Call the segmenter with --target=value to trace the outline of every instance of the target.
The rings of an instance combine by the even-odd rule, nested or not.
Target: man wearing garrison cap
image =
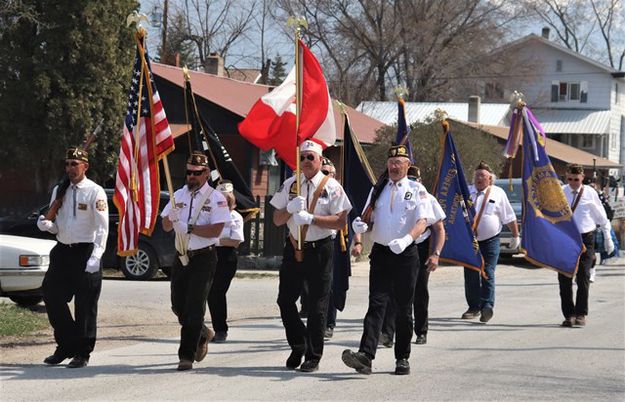
[[[57,346],[55,352],[43,361],[49,365],[57,365],[71,357],[68,368],[80,368],[87,365],[96,342],[97,320],[97,306],[101,289],[102,279],[100,261],[105,249],[108,232],[108,207],[106,195],[103,188],[86,177],[86,173],[89,167],[88,153],[85,149],[73,147],[67,150],[65,160],[66,181],[54,188],[47,216],[40,216],[37,225],[40,230],[56,234],[57,243],[50,253],[50,265],[43,282],[44,301],[49,320],[54,330],[54,335]],[[72,317],[68,302],[74,298],[74,316]]]
[[[204,319],[207,298],[215,275],[217,259],[215,248],[223,228],[230,223],[230,214],[226,199],[222,193],[212,188],[208,183],[209,172],[207,156],[198,151],[194,151],[187,161],[186,172],[186,185],[174,193],[175,206],[170,201],[161,212],[163,229],[168,232],[174,230],[178,241],[183,243],[185,252],[174,261],[171,274],[171,296],[172,310],[176,315],[181,326],[181,338],[178,353],[179,361],[178,370],[183,371],[192,369],[194,361],[202,361],[207,353],[207,345],[215,333],[204,325]]]
[[[287,178],[270,202],[276,209],[273,216],[273,222],[278,226],[287,224],[290,234],[285,244],[280,276],[278,303],[291,353],[286,362],[288,368],[295,369],[299,367],[301,372],[310,372],[318,370],[323,351],[326,320],[332,276],[333,232],[345,226],[351,205],[340,184],[334,179],[321,173],[322,153],[322,146],[313,141],[307,140],[300,145],[301,191],[298,195],[295,186],[296,177]],[[304,280],[308,285],[308,296],[309,308],[306,326],[302,321],[297,310],[296,301],[300,294]],[[301,235],[301,250],[297,250],[299,235]]]
[[[371,374],[372,361],[375,357],[386,308],[389,303],[394,303],[396,307],[395,326],[396,341],[394,350],[396,359],[395,374],[400,375],[409,374],[410,343],[413,329],[412,306],[419,262],[418,248],[415,242],[424,232],[427,227],[436,221],[425,187],[418,182],[410,180],[407,175],[410,164],[410,157],[406,145],[397,145],[389,148],[387,164],[388,179],[380,180],[370,192],[363,214],[364,220],[357,218],[351,223],[355,233],[363,233],[371,229],[371,238],[374,243],[370,254],[369,305],[364,320],[364,328],[358,353],[347,349],[342,354],[343,363],[363,374]]]

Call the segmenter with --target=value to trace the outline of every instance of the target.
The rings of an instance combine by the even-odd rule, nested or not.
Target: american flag
[[[147,51],[143,46],[143,37],[138,34],[136,55],[129,94],[120,150],[115,189],[114,201],[120,216],[118,228],[118,254],[123,256],[135,254],[138,248],[139,232],[150,236],[155,224],[159,208],[160,188],[158,161],[174,149],[174,141],[152,74]]]

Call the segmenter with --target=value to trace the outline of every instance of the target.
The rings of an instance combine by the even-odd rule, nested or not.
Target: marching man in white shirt
[[[202,361],[207,353],[207,344],[215,334],[204,325],[207,297],[213,281],[216,270],[217,256],[215,249],[219,236],[225,225],[230,223],[230,214],[226,199],[222,193],[213,189],[208,183],[209,172],[207,156],[198,151],[194,151],[187,161],[186,179],[188,184],[174,193],[175,205],[168,203],[161,213],[163,229],[168,232],[173,229],[178,237],[182,237],[186,240],[187,252],[175,260],[171,274],[171,296],[172,310],[176,315],[181,326],[181,338],[178,353],[179,359],[178,370],[183,371],[192,369],[194,361]]]
[[[586,250],[581,256],[576,274],[577,293],[575,303],[573,300],[572,279],[560,273],[558,275],[562,312],[565,319],[561,325],[565,327],[572,327],[573,325],[584,326],[588,313],[589,277],[594,255],[594,243],[595,231],[598,225],[604,236],[606,250],[609,254],[615,249],[610,232],[610,223],[596,191],[588,186],[581,183],[584,177],[584,168],[580,165],[568,165],[566,173],[566,179],[568,184],[562,187],[573,212],[573,218],[580,233]]]
[[[371,190],[363,215],[364,219],[357,218],[352,223],[352,227],[356,233],[364,233],[371,227],[371,238],[374,243],[370,254],[369,299],[368,310],[364,319],[363,332],[358,353],[348,349],[343,352],[342,359],[346,365],[363,374],[371,374],[371,363],[375,356],[386,308],[389,303],[394,303],[396,307],[395,330],[396,341],[394,350],[396,361],[395,375],[405,375],[410,373],[410,366],[408,360],[410,353],[410,343],[413,331],[412,306],[419,265],[418,248],[414,241],[436,220],[425,187],[416,181],[409,180],[407,176],[410,161],[407,147],[404,144],[390,147],[387,160],[388,180],[382,180]]]
[[[464,270],[465,284],[465,295],[469,309],[462,315],[461,319],[471,319],[479,316],[481,322],[486,323],[491,319],[494,313],[495,295],[495,271],[500,252],[500,233],[504,224],[508,226],[513,236],[510,242],[510,248],[515,249],[520,246],[520,240],[516,217],[515,213],[504,190],[492,184],[493,173],[489,166],[483,160],[476,168],[474,175],[474,185],[471,189],[471,197],[475,206],[476,215],[473,227],[476,234],[480,250],[484,260],[484,268],[487,278],[482,277],[480,272],[466,268]]]
[[[58,243],[50,252],[50,265],[43,282],[44,300],[49,320],[54,330],[54,335],[57,346],[56,351],[44,360],[45,364],[56,365],[68,358],[74,358],[68,363],[68,368],[80,368],[87,365],[96,342],[97,322],[97,306],[100,294],[102,281],[100,261],[105,249],[109,222],[107,198],[103,188],[87,178],[85,174],[89,167],[87,151],[80,148],[71,148],[66,152],[65,169],[69,180],[54,189],[50,203],[51,207],[47,217],[40,216],[37,225],[40,230],[56,234]],[[68,303],[74,297],[74,317],[72,317]]]
[[[286,367],[292,369],[300,368],[301,372],[313,372],[318,370],[323,351],[326,320],[332,280],[333,231],[343,228],[346,223],[348,214],[352,206],[338,181],[321,173],[322,147],[314,141],[306,140],[300,145],[301,183],[300,196],[295,190],[295,176],[287,179],[269,202],[275,207],[273,221],[276,226],[287,225],[290,234],[284,248],[282,264],[280,268],[278,303],[291,353],[286,362]],[[304,281],[308,284],[309,310],[306,326],[302,321],[297,310],[296,301],[300,295]],[[302,249],[297,251],[298,236],[302,235]]]

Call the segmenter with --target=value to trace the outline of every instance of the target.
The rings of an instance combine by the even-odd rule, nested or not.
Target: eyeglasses
[[[200,176],[205,172],[205,168],[204,170],[187,170],[186,173],[187,176],[193,175],[194,176]]]
[[[578,178],[567,178],[567,181],[572,181],[577,182],[581,180]]]
[[[70,167],[75,167],[79,165],[82,162],[71,161],[73,162],[65,162],[65,166],[67,167],[72,166]]]
[[[310,154],[306,155],[301,155],[299,160],[303,162],[306,159],[310,161],[314,161],[315,160],[315,156],[313,154]]]

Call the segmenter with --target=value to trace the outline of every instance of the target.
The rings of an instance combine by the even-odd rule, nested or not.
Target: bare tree
[[[229,0],[184,0],[183,12],[186,18],[186,39],[193,42],[196,46],[200,63],[205,66],[208,57],[213,53],[217,53],[225,59],[233,46],[244,37],[253,17],[255,3],[245,4],[241,1]]]
[[[599,59],[615,69],[620,70],[624,67],[625,51],[625,13],[623,0],[527,0],[524,2],[529,11],[534,13],[555,32],[557,39],[565,46],[574,51],[596,58],[596,54],[604,54]]]

